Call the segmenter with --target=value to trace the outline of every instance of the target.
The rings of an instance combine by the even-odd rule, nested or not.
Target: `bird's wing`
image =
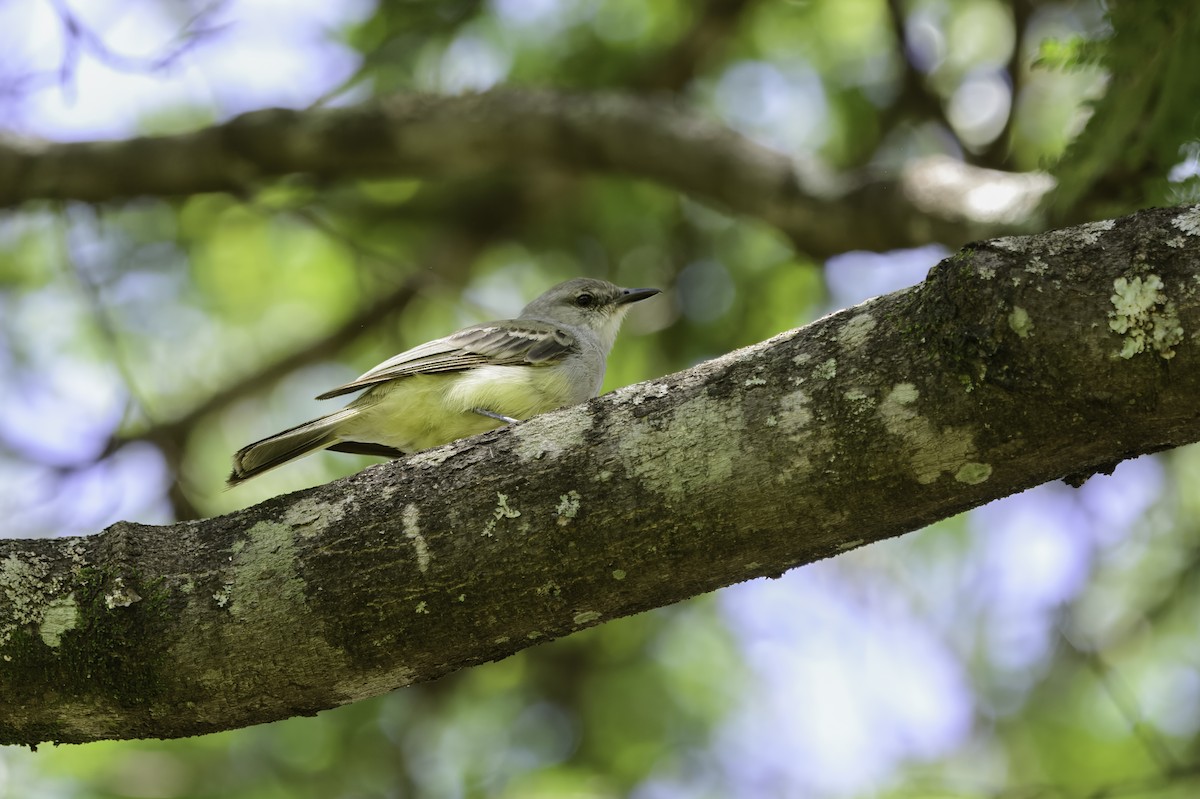
[[[549,365],[578,349],[575,337],[568,332],[549,323],[533,320],[508,320],[503,325],[487,323],[466,328],[449,336],[420,345],[386,360],[353,381],[319,395],[316,399],[327,399],[360,390],[367,387],[406,376],[458,371],[484,365]]]

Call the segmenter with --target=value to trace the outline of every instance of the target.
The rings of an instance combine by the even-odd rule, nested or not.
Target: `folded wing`
[[[353,381],[319,395],[316,399],[327,399],[354,392],[384,382],[412,375],[451,372],[484,365],[551,365],[579,348],[573,335],[551,324],[532,320],[509,320],[502,325],[487,323],[466,328],[449,336],[426,343],[397,355],[379,364]]]

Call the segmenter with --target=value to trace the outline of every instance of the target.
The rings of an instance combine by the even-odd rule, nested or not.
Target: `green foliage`
[[[1200,139],[1200,115],[1195,112],[1196,97],[1200,97],[1200,54],[1194,44],[1200,36],[1200,7],[1196,3],[1159,0],[1153,3],[1112,3],[1107,16],[1112,31],[1101,47],[1096,44],[1062,44],[1058,49],[1070,52],[1064,60],[1071,66],[1097,62],[1108,74],[1108,84],[1103,95],[1092,103],[1093,117],[1053,171],[1060,184],[1051,200],[1052,211],[1060,217],[1068,214],[1085,196],[1099,199],[1104,214],[1165,203],[1174,199],[1168,178],[1171,169],[1187,156],[1186,145]]]
[[[1060,39],[1052,38],[1043,39],[1039,44],[1037,55],[1032,63],[1033,67],[1063,70],[1073,68],[1098,66],[1102,64],[1106,54],[1106,49],[1101,42],[1087,38],[1081,35],[1076,35]]]

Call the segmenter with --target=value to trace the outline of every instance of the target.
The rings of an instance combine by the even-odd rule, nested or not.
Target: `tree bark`
[[[1035,211],[1054,180],[1041,173],[1009,173],[972,167],[946,157],[916,159],[898,174],[826,175],[816,163],[773,151],[680,106],[619,94],[578,95],[545,91],[499,89],[481,94],[456,97],[396,96],[385,102],[348,108],[256,111],[193,133],[106,142],[43,144],[0,143],[0,208],[40,199],[96,202],[147,195],[175,196],[214,191],[246,192],[262,181],[296,173],[327,179],[472,175],[490,170],[547,168],[615,173],[648,179],[708,201],[734,213],[758,217],[782,230],[801,250],[820,258],[855,248],[885,250],[937,242],[956,246],[975,238],[1034,231],[1041,225]]]
[[[975,243],[936,266],[922,285],[876,299],[710,362],[505,429],[458,442],[222,517],[161,527],[119,523],[92,537],[0,542],[0,744],[191,735],[315,712],[496,658],[594,624],[807,563],[910,530],[1040,483],[1064,477],[1075,483],[1126,458],[1200,439],[1200,349],[1200,206],[1161,210],[1036,236]]]

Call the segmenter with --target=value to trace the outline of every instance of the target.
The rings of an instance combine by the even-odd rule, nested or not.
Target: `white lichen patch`
[[[10,554],[0,564],[0,588],[12,606],[17,622],[27,622],[33,619],[27,612],[32,610],[33,600],[39,592],[41,582],[49,575],[49,568],[43,559],[36,556],[29,556],[25,558],[19,558],[14,554]]]
[[[989,464],[974,462],[968,462],[959,468],[955,474],[955,479],[959,482],[971,485],[976,485],[987,481],[991,475],[994,468]]]
[[[620,569],[614,569],[611,573],[614,580],[620,581],[624,580],[628,574],[624,570]]]
[[[506,518],[516,518],[521,516],[521,512],[508,506],[508,495],[497,492],[497,506],[494,512],[495,519]]]
[[[1141,352],[1152,350],[1166,360],[1175,356],[1174,347],[1183,340],[1184,332],[1174,302],[1168,299],[1160,276],[1150,274],[1131,278],[1119,277],[1114,282],[1114,293],[1109,298],[1114,308],[1108,312],[1110,330],[1124,337],[1119,356],[1128,359]]]
[[[1042,260],[1040,256],[1035,256],[1025,267],[1025,272],[1039,276],[1043,276],[1049,271],[1049,266]]]
[[[288,508],[283,517],[283,522],[298,529],[302,536],[313,537],[320,535],[331,525],[341,520],[345,516],[346,507],[352,500],[348,497],[335,501],[321,501],[310,497],[300,499]]]
[[[1024,253],[1028,247],[1029,238],[1021,237],[1010,237],[991,238],[987,243],[995,249],[1016,254]]]
[[[107,609],[111,610],[120,607],[127,607],[143,599],[139,594],[126,584],[123,577],[119,576],[113,579],[110,589],[105,594],[103,600]]]
[[[517,426],[512,431],[516,442],[514,450],[519,459],[524,461],[541,459],[548,456],[554,459],[564,452],[582,446],[584,442],[584,434],[591,428],[593,421],[591,413],[581,404],[554,413],[551,417],[540,420],[538,424]]]
[[[48,561],[40,556],[29,554],[19,558],[16,554],[10,554],[0,564],[0,591],[8,602],[10,623],[0,623],[0,645],[4,645],[16,630],[31,624],[39,624],[43,617],[45,597],[57,587],[48,584],[51,570]]]
[[[1070,229],[1068,231],[1074,233],[1079,241],[1086,245],[1093,245],[1101,238],[1103,233],[1112,230],[1115,226],[1115,220],[1110,219],[1086,223]]]
[[[86,555],[80,538],[73,538],[67,540],[66,547],[66,555],[71,562],[73,573],[78,574],[82,568],[86,565]]]
[[[908,405],[913,403],[918,399],[920,395],[919,391],[913,383],[899,383],[894,386],[886,401],[897,403],[901,405]]]
[[[1049,231],[1034,238],[1038,246],[1050,255],[1054,256],[1066,252],[1072,252],[1095,245],[1101,238],[1104,233],[1111,230],[1115,227],[1115,220],[1110,219],[1093,222],[1062,229]]]
[[[492,517],[485,526],[482,535],[486,537],[493,537],[496,528],[499,522],[506,519],[513,519],[521,516],[521,511],[511,508],[508,504],[508,496],[498,492],[497,495],[498,500],[496,508],[493,510]]]
[[[626,472],[636,478],[649,489],[659,494],[684,500],[707,490],[709,486],[729,481],[734,472],[734,454],[745,450],[740,441],[746,425],[740,406],[734,403],[716,400],[703,393],[673,409],[670,419],[660,428],[641,423],[623,431],[617,442],[618,451]],[[676,453],[680,456],[647,458],[645,453]]]
[[[73,594],[67,596],[54,599],[47,604],[39,627],[39,634],[44,643],[50,647],[57,647],[61,640],[62,635],[76,627],[78,621],[79,610]]]
[[[813,376],[818,379],[826,380],[830,380],[836,377],[837,371],[837,364],[836,359],[831,358],[818,365],[813,371]]]
[[[871,410],[875,403],[874,398],[860,388],[851,388],[843,393],[843,397],[850,405],[853,411],[857,413],[861,413]]]
[[[595,611],[581,611],[574,615],[573,620],[576,625],[584,625],[589,624],[598,620],[602,617],[602,613]]]
[[[851,317],[837,334],[838,342],[845,348],[852,350],[857,350],[867,345],[871,331],[877,326],[877,322],[871,314],[864,313]]]
[[[1027,338],[1033,331],[1034,325],[1027,311],[1023,308],[1019,306],[1014,306],[1007,318],[1009,327],[1021,338]]]
[[[559,526],[565,526],[570,523],[570,520],[575,518],[580,508],[581,496],[576,490],[570,490],[568,493],[560,495],[560,499],[555,511],[557,517],[556,522]]]
[[[793,435],[797,434],[809,425],[814,417],[809,407],[810,398],[804,391],[796,390],[783,395],[780,399],[778,414],[768,418],[768,426],[781,426],[786,434]],[[775,424],[770,424],[770,418],[775,418]]]
[[[661,399],[667,397],[669,393],[669,386],[665,383],[641,383],[619,388],[613,392],[614,397],[631,404],[635,406],[639,406],[649,399]]]
[[[1200,205],[1194,205],[1185,209],[1173,219],[1171,221],[1172,226],[1189,236],[1195,236],[1200,235]]]
[[[428,545],[420,529],[419,522],[419,509],[415,503],[408,503],[402,511],[402,522],[404,535],[412,544],[419,571],[423,573],[427,572],[431,559]]]
[[[880,404],[878,410],[879,417],[888,433],[900,437],[908,448],[909,463],[918,482],[924,485],[935,482],[944,472],[955,473],[974,456],[975,450],[972,436],[967,428],[951,426],[938,431],[931,421],[920,414],[914,406],[920,394],[917,388],[911,383],[896,384]]]

